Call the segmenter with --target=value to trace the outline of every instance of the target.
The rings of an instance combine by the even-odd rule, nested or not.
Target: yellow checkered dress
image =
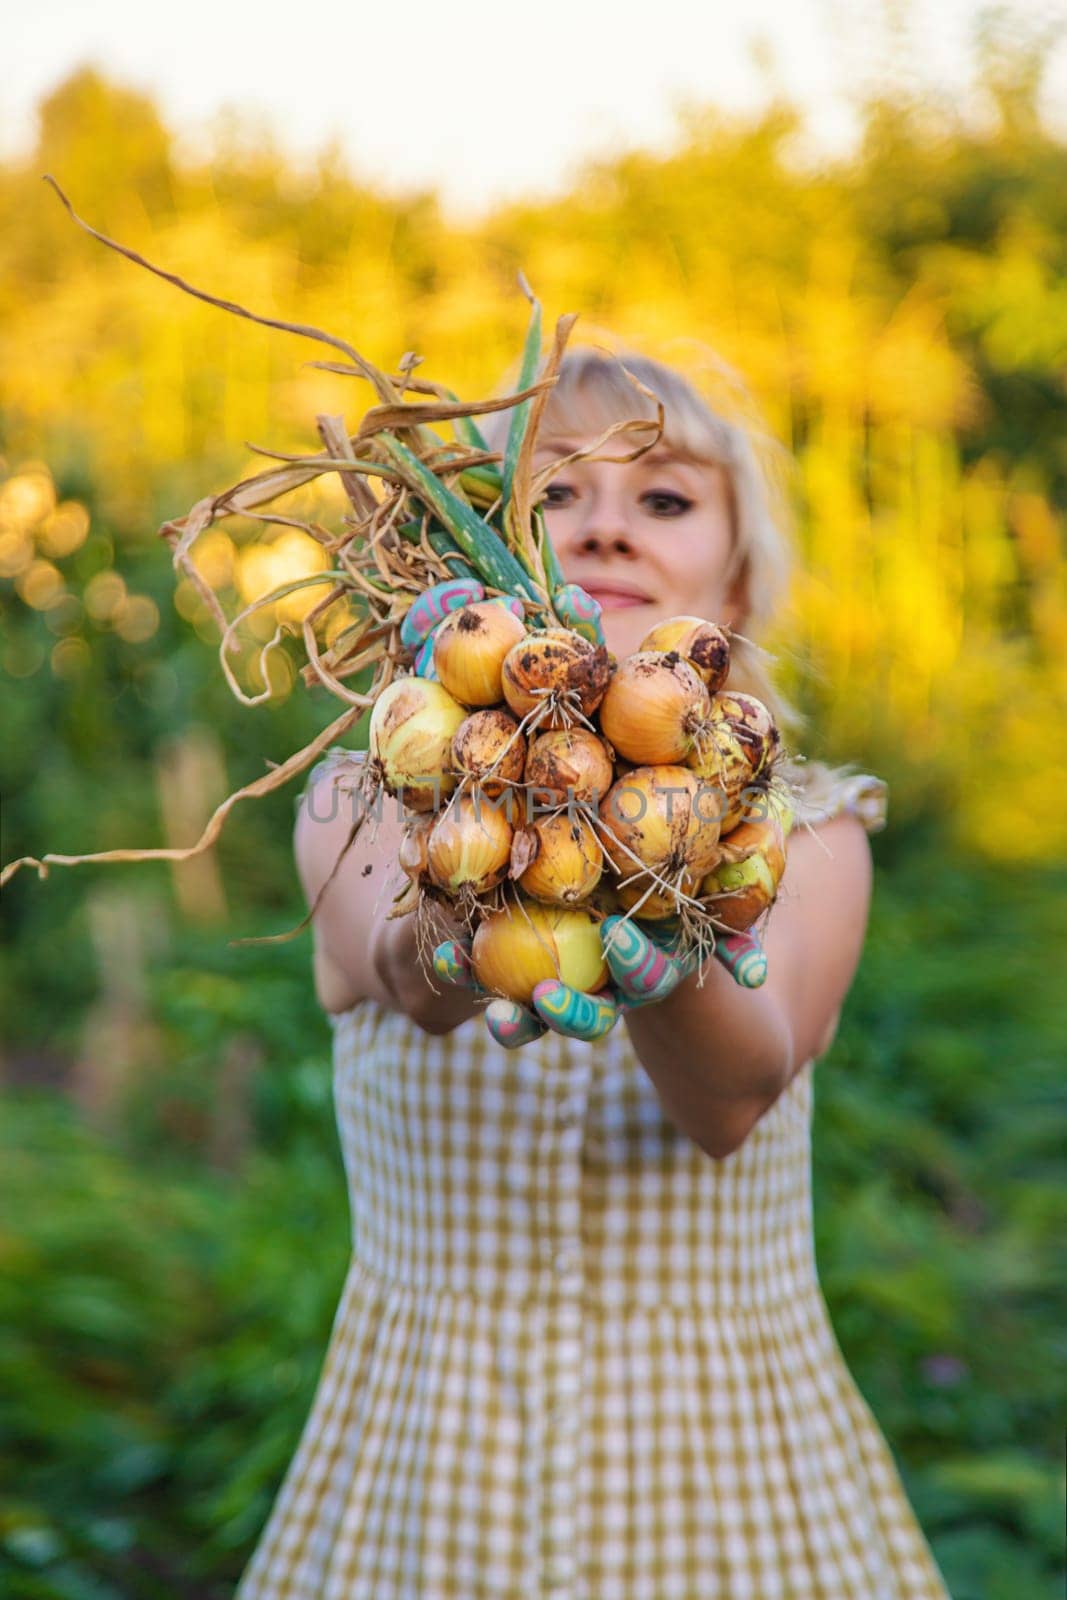
[[[842,1360],[816,1277],[810,1197],[811,1062],[804,1067],[735,1155],[716,1163],[672,1127],[620,1024],[606,1040],[587,1045],[552,1035],[510,1054],[497,1047],[477,1019],[443,1038],[424,1035],[406,1018],[369,1001],[334,1019],[334,1093],[351,1201],[353,1252],[312,1412],[257,1549],[238,1590],[238,1600],[793,1600],[946,1600],[946,1589],[908,1503],[884,1439]]]

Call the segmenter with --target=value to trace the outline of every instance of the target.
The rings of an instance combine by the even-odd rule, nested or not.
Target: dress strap
[[[827,793],[811,801],[803,800],[798,810],[798,820],[815,826],[843,814],[855,815],[869,834],[882,831],[887,824],[888,786],[884,780],[874,775],[861,773],[841,777]]]

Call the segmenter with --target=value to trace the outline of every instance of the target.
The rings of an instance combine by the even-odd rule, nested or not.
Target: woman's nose
[[[627,556],[636,554],[637,548],[631,529],[623,512],[612,504],[594,504],[577,530],[576,546],[578,550],[590,554],[608,551]]]

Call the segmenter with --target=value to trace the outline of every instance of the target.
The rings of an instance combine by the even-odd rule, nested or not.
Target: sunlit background
[[[685,367],[723,403],[738,404],[737,371],[789,469],[801,571],[774,641],[784,681],[810,717],[805,748],[888,776],[892,827],[878,839],[871,942],[835,1048],[819,1068],[815,1159],[820,1270],[843,1348],[892,1445],[956,1600],[1052,1596],[1060,1550],[1062,1347],[1051,1250],[1067,1219],[1056,1162],[1065,1127],[1057,1083],[1067,1024],[1051,975],[1067,854],[1067,603],[1062,518],[1067,495],[1067,61],[1063,12],[1053,6],[773,4],[656,8],[655,23],[619,7],[543,4],[527,38],[505,32],[500,7],[405,8],[403,20],[331,3],[268,31],[249,9],[191,4],[158,28],[115,0],[81,8],[52,1],[16,19],[0,111],[0,605],[3,624],[2,857],[191,842],[218,801],[305,742],[337,709],[298,679],[295,640],[275,654],[270,702],[246,710],[225,689],[214,627],[188,583],[176,583],[158,525],[259,464],[249,445],[318,449],[315,415],[364,409],[350,381],[312,370],[315,348],[200,305],[95,243],[69,220],[40,175],[54,173],[88,221],[220,296],[345,335],[382,367],[418,350],[430,375],[465,394],[493,391],[515,358],[525,321],[520,269],[553,314],[577,309],[586,338],[620,338]],[[329,1034],[311,992],[308,942],[230,944],[292,927],[303,912],[289,848],[295,790],[236,810],[216,851],[191,864],[22,872],[5,891],[2,1259],[0,1592],[36,1600],[228,1596],[296,1442],[328,1336],[348,1246],[343,1180],[330,1109]],[[199,560],[233,608],[317,567],[322,551],[302,533],[245,521],[199,541]],[[246,669],[276,620],[263,613],[246,635]]]

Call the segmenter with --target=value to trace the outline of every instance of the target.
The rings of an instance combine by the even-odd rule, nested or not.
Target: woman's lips
[[[604,612],[635,607],[650,603],[650,597],[637,591],[592,583],[585,583],[581,585],[598,602]]]

